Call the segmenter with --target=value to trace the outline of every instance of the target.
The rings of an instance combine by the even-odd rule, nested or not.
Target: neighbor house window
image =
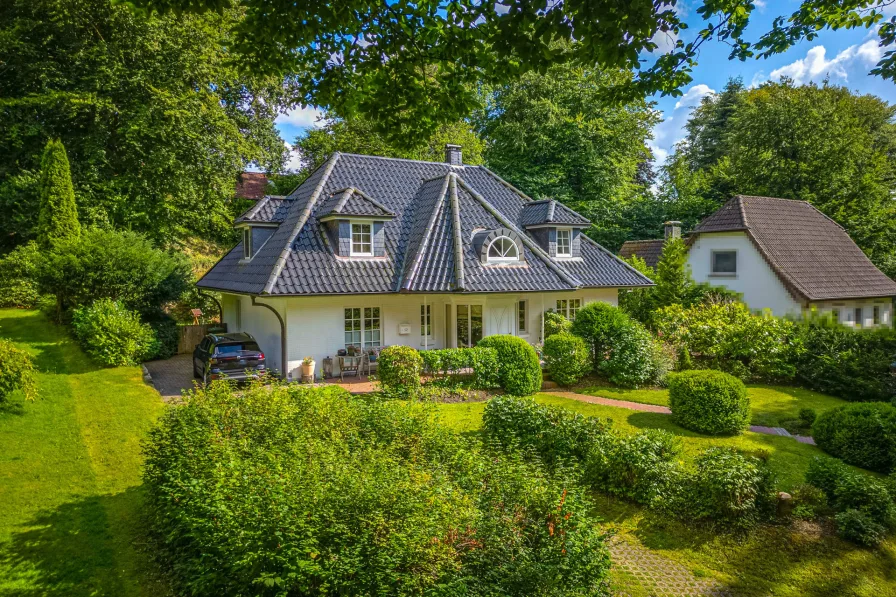
[[[368,223],[351,223],[351,256],[373,256],[372,243],[372,224]]]
[[[421,336],[428,337],[432,337],[431,305],[421,305]]]
[[[379,307],[367,307],[363,308],[344,308],[344,321],[345,347],[353,346],[364,349],[381,347],[381,324]]]
[[[490,245],[487,254],[487,260],[491,262],[495,261],[499,262],[504,261],[519,261],[519,251],[515,242],[507,237],[502,236],[495,239]]]
[[[243,239],[244,259],[250,259],[253,253],[252,248],[252,234],[250,228],[243,228]]]
[[[557,229],[557,257],[571,257],[571,229]]]
[[[519,301],[517,304],[517,329],[519,334],[523,334],[527,333],[527,301]]]
[[[735,275],[737,272],[737,251],[712,251],[712,274],[717,275]]]
[[[880,307],[878,306],[874,306],[873,309],[873,324],[875,325],[879,325],[880,323]]]
[[[855,326],[859,326],[863,325],[863,307],[858,307],[854,309]]]
[[[581,307],[581,299],[558,299],[556,302],[556,311],[571,321],[574,321],[578,311]]]

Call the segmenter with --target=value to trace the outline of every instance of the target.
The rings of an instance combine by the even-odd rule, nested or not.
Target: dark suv
[[[253,337],[246,333],[208,334],[193,351],[193,372],[195,377],[201,379],[204,384],[216,379],[224,378],[236,380],[254,379],[267,374],[265,356]]]

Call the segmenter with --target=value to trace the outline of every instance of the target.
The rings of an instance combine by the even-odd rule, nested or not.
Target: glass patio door
[[[474,347],[483,336],[483,305],[456,305],[456,347]]]

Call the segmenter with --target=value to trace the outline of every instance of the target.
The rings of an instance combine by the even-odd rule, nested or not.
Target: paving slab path
[[[588,395],[567,391],[551,390],[543,393],[588,403],[598,404],[637,411],[667,414],[671,414],[671,410],[666,406],[647,404]],[[791,437],[801,443],[815,445],[814,439],[808,436],[792,435],[785,428],[750,425],[749,430],[756,433]]]

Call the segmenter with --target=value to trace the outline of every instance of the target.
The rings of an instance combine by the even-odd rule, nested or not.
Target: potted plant
[[[311,356],[306,356],[302,361],[302,374],[303,378],[308,377],[313,379],[315,370],[315,362]]]

